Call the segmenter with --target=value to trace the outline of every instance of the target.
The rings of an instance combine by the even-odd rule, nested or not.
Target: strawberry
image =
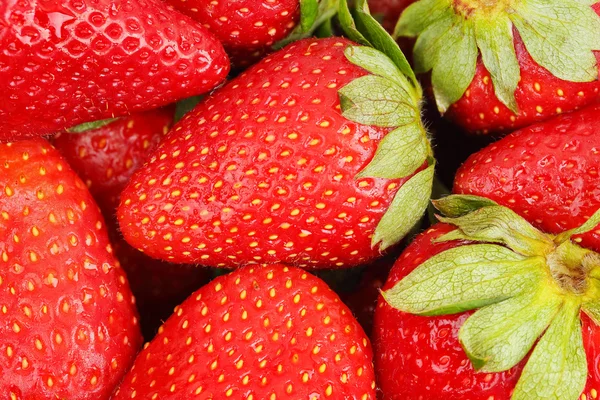
[[[375,399],[375,386],[370,343],[349,310],[323,281],[299,269],[277,265],[245,267],[216,279],[196,292],[177,308],[161,329],[155,339],[144,347],[114,396],[114,400],[129,399],[182,399],[196,397],[208,399],[280,399],[284,398],[305,399],[331,398],[340,399]]]
[[[54,144],[81,178],[85,181],[106,219],[114,252],[126,273],[139,310],[142,329],[145,338],[151,339],[162,322],[171,314],[174,307],[179,304],[195,290],[207,282],[209,277],[208,270],[191,265],[175,265],[150,258],[127,244],[118,230],[115,215],[121,192],[134,173],[168,130],[173,120],[173,111],[170,107],[136,114],[86,131],[75,133],[63,133],[54,137]]]
[[[239,67],[245,67],[258,60],[274,46],[279,42],[288,42],[312,35],[313,31],[322,23],[332,17],[337,12],[337,0],[236,0],[224,1],[202,0],[167,0],[173,6],[201,23],[207,28],[221,41],[231,58],[233,63]]]
[[[166,6],[160,0],[94,0],[66,2],[59,0],[0,1],[0,81],[5,83],[0,99],[0,140],[48,134],[72,127],[84,122],[104,119],[162,106],[182,98],[208,91],[224,80],[229,70],[228,60],[218,40],[203,27]]]
[[[415,2],[415,0],[369,0],[368,3],[371,13],[381,21],[383,27],[389,32],[393,32],[397,22],[402,12],[411,4]]]
[[[344,38],[310,39],[299,41],[268,57],[205,99],[170,131],[143,168],[137,172],[123,194],[118,216],[125,239],[135,247],[154,257],[181,263],[200,263],[207,266],[232,268],[248,263],[279,262],[313,268],[336,268],[357,266],[379,256],[381,252],[399,241],[421,217],[430,195],[434,169],[430,146],[420,118],[420,88],[397,45],[369,15],[360,14],[373,27],[381,44],[392,58],[371,47],[358,46]]]
[[[85,185],[69,167],[65,160],[44,140],[36,139],[0,145],[2,173],[0,177],[0,282],[0,390],[4,398],[17,399],[107,399],[130,366],[141,343],[137,314],[126,277],[112,253],[103,219]]]
[[[483,198],[451,196],[435,203],[444,216],[439,218],[445,224],[437,224],[417,238],[406,250],[393,268],[376,310],[374,339],[376,372],[383,399],[490,399],[535,400],[550,399],[573,400],[595,398],[600,388],[600,373],[596,367],[599,351],[600,333],[596,274],[600,265],[600,254],[581,247],[570,240],[573,234],[591,229],[600,221],[600,213],[582,227],[556,235],[542,233],[512,211]]]
[[[600,106],[593,106],[580,111],[556,117],[548,121],[518,131],[472,155],[457,172],[454,187],[454,193],[478,195],[490,198],[500,204],[509,207],[540,229],[555,234],[582,224],[600,207],[600,178],[597,173],[600,160]],[[592,231],[578,238],[584,246],[600,252],[600,231]]]
[[[514,130],[600,101],[600,83],[598,79],[598,58],[600,54],[600,4],[575,0],[471,0],[459,1],[437,0],[420,0],[411,5],[403,12],[395,33],[401,37],[417,37],[414,52],[415,71],[419,73],[431,72],[432,89],[439,110],[471,133],[492,133]]]

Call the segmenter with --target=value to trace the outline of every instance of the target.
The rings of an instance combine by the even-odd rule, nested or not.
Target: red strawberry
[[[375,399],[375,386],[370,343],[349,310],[321,280],[301,270],[278,265],[246,267],[216,279],[196,292],[180,306],[160,330],[156,338],[143,349],[113,399],[182,399],[197,396],[208,399],[238,398],[243,399],[280,399],[284,398],[305,399]]]
[[[134,300],[124,274],[112,253],[103,219],[86,187],[54,149],[45,141],[38,139],[0,145],[2,173],[0,177],[0,296],[0,391],[5,398],[16,399],[107,399],[131,364],[141,342]]]
[[[401,18],[396,32],[399,36],[418,37],[414,49],[415,71],[422,73],[431,72],[433,90],[439,110],[467,130],[476,133],[490,133],[512,130],[600,101],[600,83],[598,79],[598,62],[600,55],[600,5],[576,0],[534,0],[525,2],[475,1],[449,2],[445,0],[421,0],[408,7]]]
[[[600,161],[600,106],[594,106],[581,111],[561,116],[516,132],[472,155],[457,172],[454,188],[454,193],[471,194],[487,197],[512,209],[537,227],[547,232],[556,233],[582,225],[600,206],[600,179],[598,168]],[[600,252],[600,231],[591,231],[583,236],[583,245]]]
[[[168,131],[173,121],[173,111],[170,107],[136,114],[122,118],[103,126],[77,133],[62,133],[53,138],[53,144],[67,160],[71,166],[84,181],[108,220],[112,219],[120,199],[120,194],[131,178],[133,172],[141,166],[150,152]]]
[[[0,79],[5,88],[0,95],[0,140],[53,133],[89,121],[94,121],[159,107],[182,98],[207,91],[219,84],[228,74],[229,64],[222,47],[215,37],[193,21],[168,8],[160,0],[92,0],[67,2],[60,0],[29,0],[25,1],[4,1],[0,3]]]
[[[411,4],[415,2],[415,0],[369,0],[368,3],[371,13],[380,20],[384,28],[389,32],[393,32],[395,27],[402,12]]]
[[[448,399],[486,400],[490,399],[537,400],[554,398],[563,400],[594,399],[600,389],[600,373],[596,367],[599,355],[600,331],[597,314],[594,309],[598,296],[591,287],[581,283],[578,273],[593,265],[594,270],[600,266],[600,255],[558,238],[543,234],[509,211],[496,206],[482,219],[481,209],[460,218],[449,218],[449,222],[462,226],[458,231],[452,225],[438,224],[419,236],[406,250],[392,270],[376,312],[374,338],[376,372],[383,400]],[[515,239],[506,246],[491,244],[491,231],[479,230],[477,223],[486,221],[505,230],[499,236]],[[561,270],[570,257],[582,263],[569,274]],[[552,263],[532,254],[548,248]],[[477,243],[453,240],[459,238],[472,238],[481,235]],[[533,252],[529,256],[515,252],[510,246]],[[540,242],[526,242],[535,236]],[[582,301],[581,293],[592,297]],[[475,313],[468,311],[480,307]],[[493,223],[503,221],[506,225]]]
[[[126,273],[140,313],[141,324],[144,337],[151,339],[160,325],[171,314],[174,307],[179,304],[193,292],[208,281],[209,273],[207,269],[191,265],[175,265],[150,258],[127,244],[118,230],[115,215],[121,192],[134,173],[168,130],[173,120],[173,109],[167,108],[136,114],[97,128],[78,133],[61,133],[54,138],[54,144],[81,178],[85,181],[106,219],[109,227],[109,235],[116,255]]]
[[[222,43],[236,66],[247,66],[256,61],[273,47],[273,45],[290,37],[289,40],[310,36],[316,27],[322,22],[335,14],[337,6],[337,0],[320,0],[321,5],[315,0],[233,0],[225,1],[203,0],[167,0],[173,6],[201,23],[213,33]]]
[[[358,47],[346,39],[329,38],[299,41],[265,59],[206,99],[176,125],[124,191],[118,214],[123,235],[130,244],[154,257],[177,262],[197,262],[208,266],[233,267],[251,262],[276,262],[322,268],[352,267],[379,256],[381,251],[400,240],[421,216],[430,194],[433,166],[423,169],[431,151],[419,116],[418,91],[385,55],[369,47]],[[367,68],[393,71],[393,77],[367,75],[368,71],[347,59],[362,58]],[[406,114],[406,126],[389,133]],[[393,98],[403,90],[413,100]],[[396,154],[404,156],[402,164],[395,161]],[[340,110],[339,92],[343,99],[344,112]],[[371,101],[371,92],[382,101]],[[386,149],[374,156],[379,145]],[[395,82],[403,82],[405,89],[400,89]]]

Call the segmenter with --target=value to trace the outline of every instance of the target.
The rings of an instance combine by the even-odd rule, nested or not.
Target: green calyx
[[[408,62],[395,41],[370,14],[366,0],[356,1],[353,10],[349,7],[346,0],[341,0],[338,17],[341,25],[349,38],[360,44],[360,46],[349,46],[345,51],[346,58],[352,63],[371,73],[354,80],[338,91],[343,116],[355,122],[367,125],[389,128],[389,133],[382,139],[372,160],[357,176],[392,179],[409,178],[399,189],[387,211],[379,223],[372,237],[372,244],[383,250],[399,242],[419,222],[427,207],[432,192],[435,164],[431,147],[421,116],[422,90]]]
[[[280,49],[291,43],[301,39],[310,37],[317,33],[326,31],[330,24],[331,19],[337,14],[339,0],[300,0],[300,22],[288,36],[274,44],[273,47],[276,50]],[[326,36],[331,34],[330,31]]]
[[[444,112],[464,95],[474,77],[479,55],[490,74],[497,98],[515,114],[519,112],[515,98],[515,92],[520,80],[520,68],[515,51],[513,28],[517,30],[532,58],[558,78],[575,82],[589,82],[598,79],[598,66],[593,50],[600,50],[600,18],[590,6],[598,0],[420,0],[407,8],[399,20],[395,30],[395,36],[417,37],[414,52],[415,70],[419,73],[431,72],[432,85],[439,111]]]
[[[100,120],[89,122],[83,123],[67,129],[65,130],[69,133],[77,134],[86,132],[92,130],[98,129],[107,125],[111,124],[120,118],[110,118],[108,119]]]
[[[542,233],[514,212],[487,199],[474,196],[451,195],[433,203],[442,215],[437,217],[440,221],[453,225],[456,229],[438,238],[437,242],[463,240],[462,244],[433,256],[425,261],[392,288],[382,293],[385,300],[393,307],[405,312],[421,315],[443,315],[475,310],[460,329],[458,339],[476,370],[488,373],[509,370],[531,354],[512,395],[512,400],[537,400],[548,399],[577,400],[585,387],[588,369],[583,343],[580,313],[585,312],[596,324],[600,323],[600,254],[577,245],[570,237],[594,229],[600,220],[600,210],[581,227],[556,235]]]

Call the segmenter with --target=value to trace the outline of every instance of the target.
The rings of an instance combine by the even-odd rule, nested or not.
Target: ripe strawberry
[[[131,364],[141,344],[138,321],[132,296],[124,274],[112,253],[103,219],[85,185],[46,141],[36,139],[0,145],[1,162],[0,187],[0,308],[0,391],[5,398],[16,399],[107,399]]]
[[[291,36],[290,40],[310,36],[314,30],[320,23],[334,15],[337,9],[337,0],[320,0],[321,5],[318,0],[236,0],[224,1],[202,0],[167,0],[173,6],[201,23],[213,33],[221,42],[232,59],[233,63],[239,67],[247,66],[255,62],[271,49],[273,45]]]
[[[284,398],[307,399],[325,398],[348,399],[375,399],[375,386],[370,343],[359,325],[336,295],[319,279],[301,270],[277,265],[246,267],[216,279],[196,292],[182,304],[160,330],[156,338],[143,349],[113,399],[179,399],[197,396],[201,398],[279,399]]]
[[[152,149],[159,143],[161,139],[168,131],[173,121],[173,108],[164,108],[132,115],[84,132],[72,133],[63,132],[58,134],[53,140],[53,144],[67,160],[71,166],[87,185],[107,220],[112,220],[115,211],[119,204],[120,195],[134,173],[143,163]]]
[[[396,30],[397,36],[418,37],[414,49],[415,71],[419,73],[431,72],[433,90],[439,110],[467,130],[474,133],[491,133],[512,130],[600,101],[600,83],[598,79],[598,58],[600,54],[600,4],[570,0],[491,1],[479,0],[452,2],[444,0],[420,0],[408,7],[402,15]]]
[[[118,214],[123,235],[129,243],[153,257],[180,262],[198,262],[204,265],[230,268],[249,263],[276,262],[322,268],[352,267],[379,256],[382,250],[399,241],[418,220],[425,209],[430,194],[433,171],[430,148],[419,114],[419,91],[390,59],[375,49],[357,46],[342,37],[299,41],[265,59],[210,96],[176,125],[124,191]],[[368,75],[368,71],[356,64],[360,64],[380,75]],[[401,58],[401,52],[395,47],[392,54]],[[396,162],[396,155],[404,157],[402,163]]]
[[[419,236],[406,250],[393,268],[376,311],[374,337],[376,372],[383,400],[438,399],[442,398],[483,400],[492,399],[532,400],[551,399],[572,400],[594,398],[600,389],[600,373],[596,367],[600,337],[599,321],[595,305],[598,300],[592,281],[581,282],[595,274],[600,266],[600,255],[573,244],[567,236],[557,237],[541,233],[508,209],[483,203],[484,207],[459,217],[442,219],[453,225],[438,224]],[[445,210],[461,209],[454,204]]]
[[[89,1],[32,0],[0,2],[0,81],[5,83],[0,99],[0,140],[53,133],[85,122],[125,115],[131,112],[156,108],[186,97],[208,91],[225,79],[229,69],[229,63],[222,47],[215,37],[202,27],[171,9],[158,0],[93,0]]]
[[[402,12],[411,4],[415,2],[415,0],[369,0],[368,3],[371,13],[381,21],[382,25],[388,32],[392,33]]]
[[[540,229],[554,234],[573,228],[585,222],[600,206],[600,179],[598,168],[600,161],[600,106],[593,106],[584,110],[561,116],[516,132],[472,155],[457,172],[454,188],[455,193],[479,195],[490,198],[498,203],[509,207]],[[581,237],[583,246],[600,252],[600,231],[591,231]]]
[[[97,128],[78,133],[61,133],[54,138],[54,144],[81,178],[85,181],[106,219],[110,238],[116,255],[126,273],[139,310],[142,329],[145,338],[151,339],[160,325],[169,317],[173,309],[193,292],[209,280],[209,270],[192,265],[175,265],[150,258],[127,244],[118,230],[115,215],[121,192],[134,173],[168,130],[173,120],[173,108],[166,108],[136,114]]]

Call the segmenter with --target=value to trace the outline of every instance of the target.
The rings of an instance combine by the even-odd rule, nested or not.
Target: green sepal
[[[107,125],[111,124],[120,118],[110,118],[108,119],[100,120],[89,122],[83,123],[67,129],[65,130],[69,133],[77,134],[92,130],[98,129]]]
[[[391,204],[377,226],[373,235],[371,244],[374,247],[378,245],[382,251],[397,243],[418,223],[425,211],[429,202],[431,195],[435,164],[432,160],[429,167],[417,173],[404,183],[397,192]]]
[[[484,207],[499,205],[497,203],[487,198],[471,195],[457,195],[453,194],[432,201],[433,204],[438,211],[443,215],[447,217],[454,218],[463,216]]]
[[[337,14],[339,5],[339,0],[300,0],[300,22],[288,36],[273,45],[273,49],[278,50],[293,42],[312,36],[319,27]]]
[[[373,125],[383,127],[395,127],[409,125],[420,124],[419,110],[406,99],[411,97],[403,89],[385,78],[374,75],[368,75],[356,79],[343,87],[338,92],[344,117],[356,122],[367,125]]]
[[[438,315],[459,313],[502,301],[522,293],[538,283],[543,276],[539,264],[542,259],[528,259],[504,247],[492,244],[475,244],[452,248],[431,257],[390,289],[382,293],[385,300],[393,307],[402,311],[420,315]]]
[[[429,152],[429,144],[425,138],[425,132],[420,124],[410,124],[405,126],[398,128],[388,134],[382,139],[372,160],[356,177],[372,177],[372,176],[391,179],[407,177],[424,164]]]
[[[582,305],[582,311],[587,315],[593,320],[595,324],[600,326],[600,300],[596,301],[594,301],[586,303]]]
[[[502,103],[515,113],[519,112],[514,93],[520,80],[520,67],[515,53],[513,27],[518,31],[528,52],[536,62],[560,79],[575,82],[590,82],[598,79],[598,62],[593,52],[600,49],[600,18],[591,7],[592,0],[543,0],[477,1],[420,0],[407,7],[398,22],[393,36],[417,37],[414,48],[415,72],[421,73],[431,72],[433,90],[439,110],[443,113],[452,104],[462,97],[474,77],[477,55],[481,53],[483,64],[490,73],[496,96]]]
[[[489,72],[494,83],[495,96],[514,113],[518,114],[518,108],[515,97],[515,92],[519,83],[520,77],[520,69],[513,43],[514,41],[512,24],[508,16],[503,15],[492,18],[482,18],[474,21],[475,33],[476,40],[482,56],[482,60],[486,68]]]
[[[477,210],[463,216],[454,218],[439,217],[440,222],[451,224],[459,228],[450,232],[437,239],[438,242],[457,240],[470,240],[503,244],[518,253],[527,256],[535,256],[547,254],[553,249],[554,245],[551,237],[541,232],[510,209],[500,206],[488,206]]]
[[[600,210],[599,208],[585,223],[578,227],[564,232],[558,235],[555,242],[562,242],[567,240],[571,238],[572,236],[581,234],[586,233],[592,230],[597,227],[600,223]]]
[[[352,14],[346,0],[340,0],[340,11],[339,15],[340,23],[342,28],[349,38],[361,44],[367,45],[376,49],[383,53],[392,60],[397,67],[401,74],[407,77],[418,94],[419,99],[422,95],[422,90],[410,65],[396,42],[382,26],[370,14],[369,8],[366,0],[357,0]]]
[[[539,337],[546,329],[558,311],[564,299],[552,290],[543,290],[539,283],[532,280],[529,284],[531,288],[540,287],[539,291],[530,291],[501,302],[482,308],[469,317],[459,331],[459,340],[475,369],[481,372],[499,372],[507,370],[518,364],[529,352]]]
[[[571,0],[529,0],[516,2],[514,8],[516,12],[511,15],[511,19],[517,28],[528,51],[536,62],[551,72],[555,76],[566,81],[579,82],[590,82],[598,79],[598,62],[592,50],[600,50],[600,18],[590,6]]]
[[[578,399],[586,384],[588,369],[582,335],[582,328],[579,315],[580,311],[580,306],[577,300],[567,298],[557,315],[535,347],[524,368],[510,400],[554,399],[559,400],[574,400]]]
[[[198,103],[202,100],[203,96],[194,96],[181,100],[176,103],[174,118],[174,123],[178,122],[188,113],[194,109]]]

